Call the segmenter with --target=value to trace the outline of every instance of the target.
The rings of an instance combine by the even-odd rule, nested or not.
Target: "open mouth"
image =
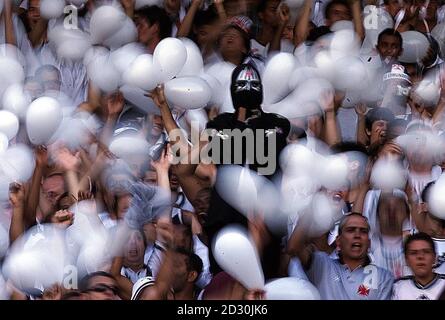
[[[351,247],[354,251],[358,251],[362,249],[362,244],[357,242],[354,242]]]

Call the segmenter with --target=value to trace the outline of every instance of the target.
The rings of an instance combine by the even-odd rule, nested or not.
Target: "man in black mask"
[[[279,155],[286,145],[286,139],[290,131],[290,124],[288,120],[278,115],[270,113],[264,113],[261,108],[263,97],[263,90],[259,72],[250,64],[242,64],[233,70],[231,86],[231,94],[235,113],[223,113],[207,124],[207,129],[214,129],[212,139],[220,139],[221,157],[227,152],[230,145],[232,158],[230,162],[220,162],[219,168],[227,164],[232,164],[244,166],[248,165],[250,169],[271,179],[277,176],[277,170]],[[208,239],[208,244],[212,245],[212,240],[221,229],[229,224],[236,223],[247,226],[247,218],[221,198],[217,191],[213,189],[208,212],[204,226]],[[275,262],[279,262],[279,237],[272,235],[269,245],[264,251],[262,260],[268,262],[263,267],[266,278],[273,277],[276,271]],[[241,150],[234,141],[237,134],[242,134],[252,129],[254,142],[244,139]],[[214,275],[221,270],[214,259],[213,254],[209,252],[211,271]],[[267,163],[258,160],[257,149],[262,147],[261,153],[268,154]],[[270,166],[273,161],[273,171],[261,171],[266,167]],[[241,163],[232,161],[241,153],[242,159]],[[255,152],[248,152],[248,148],[255,148]],[[234,181],[234,188],[238,183]],[[249,158],[254,154],[254,159]],[[240,131],[232,131],[239,128]],[[220,178],[218,173],[217,180]]]

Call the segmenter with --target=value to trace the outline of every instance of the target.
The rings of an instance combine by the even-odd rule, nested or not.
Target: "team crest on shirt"
[[[358,295],[365,296],[369,296],[370,290],[370,288],[369,288],[363,284],[361,284],[358,289],[357,292]]]
[[[420,296],[415,299],[417,300],[430,300],[430,298],[424,294],[420,295]]]

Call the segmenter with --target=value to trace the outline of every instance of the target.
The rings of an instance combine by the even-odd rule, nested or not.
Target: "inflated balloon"
[[[325,158],[325,160],[319,163],[320,177],[322,183],[327,189],[332,190],[343,190],[348,184],[348,179],[349,169],[347,161],[344,157],[336,155],[332,155]]]
[[[257,251],[254,244],[249,238],[246,231],[240,227],[229,226],[221,230],[217,235],[213,244],[213,254],[219,266],[231,276],[240,282],[245,287],[248,289],[264,289],[264,276]]]
[[[352,21],[348,20],[340,20],[336,22],[330,27],[331,31],[336,32],[342,30],[354,30],[354,26]]]
[[[6,151],[9,145],[9,140],[7,136],[4,133],[0,132],[0,154],[1,154]]]
[[[407,180],[407,172],[399,162],[395,161],[387,160],[383,159],[379,159],[373,166],[371,175],[370,180],[375,189],[379,189],[388,192],[392,192],[393,189],[400,189],[404,191]]]
[[[181,40],[174,38],[165,38],[157,45],[153,55],[153,62],[157,69],[159,73],[159,78],[162,84],[166,82],[177,76],[184,66],[187,59],[187,51],[185,46]]]
[[[58,128],[62,121],[63,115],[59,102],[53,98],[47,97],[42,97],[37,99],[29,106],[26,117],[26,123],[29,140],[35,145],[43,145],[49,142],[51,138]]]
[[[274,280],[269,282],[265,285],[266,299],[269,300],[321,300],[320,295],[318,289],[311,283],[307,280],[294,277],[287,277]]]
[[[75,60],[81,60],[85,55],[89,48],[90,49],[92,45],[90,36],[85,32],[78,29],[68,29],[62,26],[63,25],[59,25],[49,30],[49,35],[48,35],[50,43],[56,48],[56,52],[58,57],[62,59]]]
[[[315,65],[317,68],[320,75],[324,78],[331,81],[335,80],[335,78],[336,64],[335,59],[333,59],[329,51],[325,50],[319,52],[315,55],[314,60]]]
[[[221,83],[218,79],[211,75],[206,73],[201,73],[200,77],[205,80],[210,87],[211,88],[212,96],[210,102],[213,106],[214,105],[220,106],[223,102],[223,94],[221,91],[222,84]]]
[[[63,14],[65,5],[65,0],[41,0],[40,5],[40,15],[44,18],[48,20],[50,19],[54,19],[59,17]]]
[[[95,10],[91,18],[90,23],[90,29],[91,37],[93,44],[101,43],[115,34],[123,27],[127,18],[126,14],[121,10],[113,6],[109,5],[104,5]]]
[[[126,136],[120,137],[118,136],[110,143],[109,150],[117,157],[122,159],[126,161],[131,160],[135,157],[148,157],[150,148],[149,144],[146,140],[139,137],[133,136]]]
[[[153,65],[153,56],[149,54],[142,54],[135,59],[127,70],[123,74],[123,83],[128,85],[137,87],[146,91],[150,91],[154,89],[158,84],[158,80],[156,70]]]
[[[312,197],[312,201],[309,210],[311,210],[311,219],[312,223],[307,231],[311,237],[317,237],[322,235],[330,230],[334,227],[335,222],[341,218],[342,212],[341,210],[343,206],[339,204],[344,204],[344,202],[335,195],[335,203],[333,198],[327,196],[327,194],[319,192]]]
[[[445,196],[444,198],[445,190],[445,176],[443,173],[436,182],[431,188],[427,195],[427,200],[429,212],[439,219],[444,220],[445,218]]]
[[[27,146],[22,144],[18,144],[12,146],[2,154],[2,158],[0,160],[0,165],[1,169],[6,177],[11,181],[27,182],[31,178],[34,171],[35,165],[35,161],[34,154],[31,149]]]
[[[182,69],[177,76],[179,77],[192,76],[199,76],[203,70],[203,60],[201,52],[195,42],[187,38],[180,38],[185,47],[187,51],[187,59]]]
[[[360,46],[360,42],[357,35],[354,30],[348,29],[343,29],[333,33],[333,35],[329,37],[330,41],[330,55],[332,59],[337,60],[341,59],[345,57],[358,56]]]
[[[104,45],[112,50],[117,49],[124,45],[128,44],[132,42],[137,41],[138,32],[136,26],[133,21],[133,20],[127,17],[124,22],[120,29],[114,34],[102,42]]]
[[[18,61],[14,59],[7,57],[2,56],[0,59],[0,97],[8,87],[13,84],[19,83],[23,83],[25,77],[24,68],[22,64]]]
[[[322,76],[319,72],[317,68],[305,66],[303,67],[298,67],[294,70],[289,79],[289,90],[293,91],[294,90],[300,85],[308,79]]]
[[[184,77],[171,80],[165,84],[165,95],[169,102],[174,106],[186,109],[196,109],[204,107],[209,103],[212,96],[212,92],[210,87],[205,80],[198,77]]]
[[[0,132],[5,134],[7,136],[8,140],[10,140],[14,138],[18,132],[19,128],[19,121],[16,115],[9,111],[1,110],[0,113]]]
[[[4,110],[9,111],[13,113],[20,119],[24,118],[26,114],[26,111],[31,102],[31,98],[29,94],[25,92],[23,86],[20,84],[14,84],[7,88],[3,95],[2,99],[2,103]]]
[[[107,92],[111,92],[115,91],[119,87],[121,80],[121,75],[113,63],[109,52],[103,52],[101,48],[95,56],[93,53],[93,59],[87,66],[87,72],[88,76],[93,83],[103,91]]]
[[[145,96],[147,92],[139,88],[127,85],[123,85],[120,89],[125,99],[142,111],[149,114],[153,114],[160,115],[160,111],[153,101],[153,100]]]
[[[403,41],[403,50],[402,54],[399,58],[399,61],[405,63],[416,63],[421,61],[427,54],[430,44],[426,36],[418,31],[406,31],[401,33]]]
[[[20,238],[13,244],[10,252],[6,258],[3,268],[3,272],[8,279],[12,281],[20,290],[29,289],[42,286],[47,288],[57,283],[62,283],[64,274],[65,261],[64,250],[64,231],[50,225],[39,226],[39,231],[36,226],[27,231],[25,235]]]
[[[232,73],[236,66],[229,62],[222,61],[213,64],[209,64],[205,66],[205,73],[209,75],[218,80],[221,85],[218,90],[218,93],[214,93],[214,97],[217,97],[217,102],[218,100],[217,106],[220,107],[219,112],[231,112],[234,110],[232,101],[231,96],[230,88],[231,80]]]
[[[439,100],[440,96],[441,89],[440,84],[432,79],[426,77],[420,81],[415,88],[414,91],[418,98],[420,98],[425,105],[430,106],[436,106]]]
[[[264,92],[264,104],[270,104],[275,103],[279,101],[285,97],[289,92],[289,87],[288,83],[291,76],[296,66],[296,62],[295,58],[292,54],[288,53],[278,53],[267,63],[264,72],[262,76]]]
[[[122,74],[129,69],[131,65],[136,59],[136,58],[145,53],[144,47],[139,43],[134,42],[123,46],[116,50],[111,52],[111,58],[113,63],[117,69]]]
[[[287,176],[291,176],[312,175],[316,167],[317,158],[313,152],[308,148],[300,144],[290,144],[280,153],[280,166],[285,174]]]
[[[363,62],[357,57],[350,56],[346,56],[336,61],[336,75],[334,83],[335,87],[340,90],[359,90],[363,89],[367,87],[368,80],[367,75],[367,71]]]

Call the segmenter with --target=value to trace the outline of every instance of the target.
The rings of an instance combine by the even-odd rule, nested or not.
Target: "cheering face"
[[[256,108],[260,106],[262,102],[263,96],[262,86],[259,74],[254,68],[248,65],[243,65],[235,70],[232,79],[232,96],[234,107],[237,108],[243,107],[248,109],[251,108]]]
[[[432,273],[432,268],[436,260],[436,256],[433,250],[428,242],[421,240],[417,240],[410,243],[405,254],[407,263],[413,272],[415,276],[420,277],[425,277]]]
[[[369,231],[369,227],[365,219],[358,216],[350,216],[347,220],[344,226],[343,226],[341,234],[337,238],[336,242],[339,249],[344,259],[353,260],[360,260],[365,259],[368,249],[370,246]]]
[[[399,40],[396,36],[388,35],[383,35],[377,45],[377,50],[382,58],[384,59],[388,57],[394,59],[396,59],[402,54],[403,50],[401,44]]]

